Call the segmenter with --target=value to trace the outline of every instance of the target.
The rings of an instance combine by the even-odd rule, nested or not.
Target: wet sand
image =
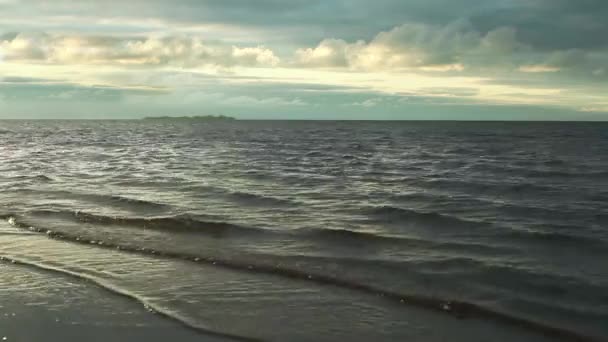
[[[77,282],[72,279],[54,274],[37,271],[8,263],[2,262],[0,266],[0,340],[13,342],[62,341],[145,341],[149,342],[164,341],[225,341],[225,339],[205,335],[189,329],[146,310],[143,306],[115,295],[86,282]]]

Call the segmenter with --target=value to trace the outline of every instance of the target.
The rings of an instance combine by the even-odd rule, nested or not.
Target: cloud
[[[416,18],[421,18],[435,21],[445,19],[455,15],[462,16],[472,9],[485,7],[482,0],[435,0],[438,6],[427,6],[424,0],[410,0],[406,2],[399,0],[378,0],[372,3],[367,0],[229,0],[133,0],[118,4],[106,5],[94,0],[54,0],[51,6],[46,0],[22,0],[3,9],[3,15],[7,18],[40,18],[39,26],[46,26],[49,19],[60,17],[80,18],[85,17],[96,17],[118,19],[150,19],[166,21],[172,25],[205,23],[233,25],[250,29],[254,28],[271,29],[281,36],[287,31],[291,34],[290,40],[317,40],[325,34],[346,39],[354,37],[366,37],[370,34]]]
[[[404,24],[379,33],[368,41],[359,40],[353,42],[332,38],[324,39],[317,46],[297,49],[294,56],[293,66],[309,68],[340,68],[355,71],[409,71],[429,73],[461,74],[496,77],[496,73],[509,73],[515,71],[531,74],[556,73],[568,76],[601,79],[607,75],[608,65],[608,48],[592,50],[573,49],[548,51],[536,48],[519,40],[519,30],[513,27],[499,27],[485,33],[476,30],[469,21],[457,21],[444,26],[413,23]]]
[[[247,106],[302,106],[307,104],[307,103],[298,98],[292,99],[288,99],[280,97],[260,98],[249,96],[239,96],[237,97],[228,97],[223,99],[222,103],[227,105],[242,106],[246,107]]]
[[[350,44],[343,40],[337,39],[324,39],[318,46],[310,48],[301,48],[296,51],[295,62],[296,66],[323,67],[347,67],[350,63],[350,56],[360,50],[365,44],[361,41],[354,44]]]
[[[355,102],[350,105],[354,106],[358,106],[368,108],[374,107],[380,104],[382,100],[382,98],[370,98],[372,99],[367,99],[363,101],[359,102]]]
[[[246,87],[239,89],[233,89],[223,84],[219,83],[204,89],[198,88],[178,89],[173,92],[160,94],[141,94],[142,96],[130,96],[127,100],[130,104],[147,105],[154,104],[160,106],[177,103],[189,107],[198,107],[202,108],[215,107],[238,108],[253,108],[257,109],[272,108],[278,108],[301,107],[309,105],[308,101],[297,95],[291,96],[287,96],[276,89],[272,92],[261,91],[254,87]]]
[[[601,78],[607,75],[601,70],[606,70],[608,67],[608,48],[605,49],[589,51],[577,49],[573,49],[553,52],[545,59],[544,63],[549,66],[559,68],[563,70],[580,74],[588,77]]]
[[[274,53],[272,50],[262,47],[250,47],[240,48],[233,45],[231,55],[235,60],[236,64],[243,66],[274,66],[279,64],[280,60]]]
[[[17,58],[25,60],[41,60],[45,58],[46,54],[43,46],[47,38],[45,35],[30,35],[6,34],[0,42],[0,53],[2,56],[2,60],[9,61]]]
[[[491,31],[484,35],[473,30],[468,22],[456,22],[445,26],[434,26],[423,24],[404,24],[378,34],[369,42],[359,41],[352,43],[337,39],[325,39],[316,47],[297,50],[295,58],[296,65],[312,67],[346,67],[357,70],[407,69],[415,68],[424,71],[446,72],[451,71],[462,71],[469,67],[504,63],[509,56],[526,52],[529,48],[517,41],[515,29],[506,27]]]
[[[502,1],[491,3],[478,0],[438,0],[431,5],[421,0],[403,1],[381,0],[373,5],[363,0],[291,1],[263,0],[253,3],[242,0],[227,1],[209,0],[176,0],[175,4],[160,0],[134,0],[125,5],[129,11],[113,6],[100,6],[97,1],[85,0],[77,2],[58,0],[50,7],[40,0],[25,0],[17,5],[6,5],[10,14],[18,15],[25,7],[30,8],[29,22],[37,15],[41,16],[40,27],[50,21],[69,21],[84,15],[92,21],[90,28],[71,27],[71,30],[104,31],[108,22],[122,22],[126,31],[115,36],[105,36],[99,32],[91,35],[12,33],[0,35],[0,59],[51,63],[138,66],[171,66],[185,68],[204,66],[229,67],[285,66],[315,68],[345,68],[357,71],[415,69],[422,72],[439,73],[477,72],[481,69],[496,69],[528,73],[569,72],[599,78],[605,75],[608,45],[604,40],[596,39],[582,47],[574,42],[553,45],[538,42],[553,40],[565,25],[572,31],[606,33],[608,28],[601,14],[608,14],[608,6],[597,0],[585,0],[575,3],[566,0]],[[227,44],[214,40],[221,39],[221,30],[207,36],[215,38],[202,40],[200,35],[185,35],[172,32],[172,27],[191,28],[202,26],[221,25],[238,29],[245,34],[250,26],[267,29],[256,33],[257,42]],[[138,23],[138,30],[145,30],[146,22],[150,23],[149,33],[128,37],[128,22]],[[263,41],[275,42],[277,35],[292,44],[313,40],[315,42],[286,47],[281,43],[271,48],[263,45]],[[364,25],[357,19],[374,14],[384,28],[379,34],[378,25],[368,22]],[[551,23],[545,18],[549,12],[555,16]],[[588,36],[578,35],[578,40],[590,40]],[[322,32],[324,38],[316,39]]]
[[[608,113],[608,104],[605,105],[600,107],[601,106],[588,106],[582,107],[578,110],[582,112],[593,113]]]
[[[534,65],[526,65],[519,67],[519,71],[526,73],[538,73],[557,72],[561,70],[561,69],[557,67],[549,66],[547,65],[538,64]]]
[[[138,66],[173,66],[187,68],[192,68],[209,65],[222,67],[245,66],[251,67],[276,65],[280,61],[273,51],[262,46],[248,47],[242,47],[214,42],[205,42],[197,38],[184,36],[176,37],[126,37],[70,35],[52,35],[41,33],[21,33],[0,41],[0,50],[5,61],[24,63],[41,63],[71,65],[76,64]]]
[[[49,83],[56,82],[56,80],[52,80],[41,78],[30,77],[10,76],[3,76],[5,77],[0,77],[0,84],[3,83],[34,83],[32,84],[41,83]]]
[[[475,88],[453,87],[431,87],[429,88],[423,88],[419,90],[422,93],[427,94],[431,96],[448,97],[470,97],[475,96],[479,94],[479,89]]]
[[[470,21],[474,30],[484,35],[501,27],[517,27],[518,40],[527,45],[546,50],[591,49],[606,47],[608,43],[605,38],[608,27],[608,3],[604,0],[411,0],[245,0],[134,0],[108,5],[96,0],[53,0],[51,6],[47,0],[1,0],[0,7],[4,16],[0,28],[23,28],[22,24],[10,25],[10,19],[25,19],[35,23],[42,31],[58,18],[65,20],[86,17],[92,19],[89,25],[94,25],[96,19],[140,22],[150,20],[166,23],[167,28],[184,25],[217,24],[240,28],[244,31],[261,30],[268,32],[267,41],[273,41],[279,36],[286,41],[309,45],[329,37],[353,41],[360,39],[368,40],[380,31],[406,23],[417,22],[433,26],[444,26],[456,21],[465,20]]]
[[[471,13],[468,18],[479,31],[489,31],[498,26],[518,27],[518,40],[539,50],[549,51],[578,49],[589,50],[602,49],[608,47],[605,36],[608,31],[608,23],[605,19],[608,15],[608,2],[601,0],[512,0],[508,1],[496,1],[494,7],[478,13]]]
[[[148,97],[166,94],[165,90],[159,89],[136,87],[120,87],[101,85],[81,85],[59,80],[39,78],[10,76],[0,78],[0,95],[6,100],[25,102],[52,101],[63,101],[67,100],[84,101],[120,101],[129,96],[144,96]]]

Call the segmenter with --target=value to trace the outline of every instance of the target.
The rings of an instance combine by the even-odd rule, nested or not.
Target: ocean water
[[[401,122],[297,122],[249,121],[196,123],[132,121],[0,121],[0,257],[21,266],[82,280],[139,302],[158,314],[214,338],[277,341],[447,341],[602,341],[608,339],[608,125],[599,123]]]

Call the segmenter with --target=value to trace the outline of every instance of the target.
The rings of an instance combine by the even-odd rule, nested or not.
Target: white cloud
[[[220,103],[225,105],[242,106],[302,106],[307,104],[300,99],[288,99],[280,97],[260,98],[249,96],[238,96],[234,97],[224,97]]]
[[[464,72],[480,76],[497,72],[550,73],[573,72],[588,76],[604,76],[608,67],[608,51],[604,50],[589,51],[577,49],[548,51],[534,49],[534,47],[520,42],[517,38],[517,30],[511,27],[500,27],[485,33],[478,32],[467,22],[461,21],[443,26],[437,26],[425,24],[405,24],[380,33],[367,42],[360,40],[353,42],[337,39],[324,39],[317,46],[301,48],[296,51],[290,64],[292,67],[344,69],[360,72],[370,72],[374,71],[452,73]]]
[[[594,113],[608,113],[608,104],[601,106],[585,106],[580,108],[579,111],[583,112]]]
[[[279,64],[280,60],[273,52],[273,51],[263,47],[252,47],[240,48],[236,46],[232,46],[232,57],[236,59],[240,62],[239,65],[244,65],[253,66],[257,65],[272,66]]]
[[[182,89],[172,93],[155,96],[132,96],[126,99],[127,102],[134,104],[147,104],[156,103],[161,106],[167,103],[179,103],[183,105],[201,107],[206,108],[210,106],[235,107],[254,107],[265,108],[269,107],[302,106],[310,105],[309,103],[297,97],[292,98],[275,96],[266,96],[238,95],[221,92],[218,92],[192,89],[184,90]]]
[[[262,46],[250,47],[243,47],[227,45],[219,43],[209,43],[193,37],[126,38],[98,36],[53,36],[45,34],[25,34],[21,33],[9,40],[0,41],[0,51],[6,61],[26,63],[42,63],[67,65],[74,64],[94,65],[173,66],[188,68],[210,65],[225,67],[240,66],[273,66],[281,62],[271,49]]]
[[[22,34],[12,38],[14,39],[0,41],[0,54],[2,55],[4,60],[12,60],[17,58],[25,60],[40,60],[45,58],[46,53],[44,49],[44,42],[47,38],[46,36],[41,34],[29,35]]]
[[[462,71],[470,66],[485,65],[501,62],[504,58],[519,52],[526,51],[527,47],[517,41],[515,29],[509,28],[500,28],[483,35],[474,30],[465,22],[457,22],[450,25],[441,27],[421,24],[407,24],[396,27],[389,31],[381,32],[368,42],[360,41],[349,43],[343,40],[329,39],[324,40],[315,47],[300,49],[296,52],[295,61],[297,65],[312,67],[347,67],[358,70],[374,70],[417,69],[435,72]]]
[[[317,67],[347,67],[350,63],[349,58],[355,53],[365,46],[365,43],[361,41],[354,44],[349,44],[343,40],[335,39],[327,39],[322,41],[319,45],[313,48],[309,48],[297,49],[295,58],[297,66],[298,65]]]
[[[67,100],[77,97],[79,92],[74,90],[69,90],[71,91],[65,91],[54,94],[51,94],[46,97],[50,99]]]
[[[606,74],[606,69],[604,68],[600,68],[593,70],[592,74],[595,76],[602,76]]]
[[[357,106],[369,108],[377,106],[382,100],[381,98],[370,98],[372,99],[368,99],[361,102],[357,102],[350,104],[353,106]]]
[[[560,68],[541,64],[538,64],[534,65],[526,65],[519,67],[519,71],[527,73],[543,73],[556,72],[560,71]]]
[[[465,70],[465,66],[463,64],[459,63],[454,63],[456,64],[433,65],[427,66],[423,66],[419,68],[421,71],[436,72],[440,72],[459,71],[463,71]]]

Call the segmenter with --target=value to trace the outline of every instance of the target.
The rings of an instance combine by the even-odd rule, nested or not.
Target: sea
[[[84,121],[0,121],[0,258],[6,263],[54,277],[68,277],[137,303],[155,314],[201,333],[201,339],[278,341],[608,341],[608,123],[536,122],[210,121],[150,120]]]

